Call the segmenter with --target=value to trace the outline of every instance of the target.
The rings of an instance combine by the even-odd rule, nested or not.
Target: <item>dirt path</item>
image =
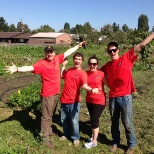
[[[27,86],[27,85],[31,83],[39,80],[41,78],[37,75],[30,74],[30,75],[21,74],[21,75],[16,76],[18,75],[11,76],[10,78],[4,78],[0,77],[0,101],[5,103],[7,102],[10,95],[13,91],[18,91],[18,90],[23,88]]]

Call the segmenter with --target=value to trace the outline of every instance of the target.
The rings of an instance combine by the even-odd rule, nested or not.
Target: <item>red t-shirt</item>
[[[77,69],[72,68],[68,69],[65,73],[64,71],[63,77],[65,80],[64,86],[61,96],[60,100],[62,102],[60,103],[69,104],[76,102],[80,102],[81,100],[80,94],[80,90],[81,86],[84,86],[82,85],[87,84],[87,75],[85,71],[81,69]]]
[[[128,95],[132,94],[133,91],[131,90],[135,90],[134,85],[132,74],[132,69],[134,62],[137,58],[138,57],[134,55],[134,48],[133,48],[121,56],[116,60],[114,61],[110,61],[104,65],[101,69],[104,72],[108,79],[108,82],[110,90],[109,97],[116,97]]]
[[[106,99],[104,89],[104,85],[103,81],[104,77],[104,72],[97,70],[98,71],[93,72],[95,71],[87,71],[88,79],[88,85],[92,88],[99,88],[99,92],[101,93],[97,94],[93,94],[92,92],[87,92],[86,98],[86,102],[90,103],[95,104],[105,105],[106,103]]]
[[[40,60],[33,65],[34,69],[34,74],[40,74],[41,76],[42,82],[41,95],[45,97],[51,96],[56,94],[60,93],[60,64],[63,62],[64,54],[59,54],[61,55],[56,55],[53,60],[53,61],[48,62],[48,61],[44,59]]]

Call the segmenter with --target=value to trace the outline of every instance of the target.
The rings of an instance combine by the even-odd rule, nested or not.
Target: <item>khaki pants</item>
[[[52,117],[58,101],[58,95],[59,94],[47,97],[42,97],[42,110],[41,125],[42,136],[48,143],[49,139],[49,135],[53,133],[52,130],[51,125],[52,121]]]

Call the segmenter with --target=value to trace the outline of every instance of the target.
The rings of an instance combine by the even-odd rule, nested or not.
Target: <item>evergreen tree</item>
[[[14,24],[11,24],[9,27],[8,31],[11,32],[17,32],[17,29]]]
[[[147,31],[148,32],[149,31],[148,18],[146,15],[142,14],[141,14],[138,19],[138,30],[143,31]]]
[[[8,28],[9,28],[8,24],[3,17],[0,17],[0,31],[4,32],[8,32]]]
[[[154,25],[152,28],[152,32],[154,32]]]
[[[65,32],[69,33],[70,31],[70,24],[65,22],[64,27],[64,32]]]
[[[113,28],[113,32],[116,32],[120,30],[119,25],[118,23],[118,25],[114,22],[112,26]]]
[[[129,28],[125,23],[122,27],[123,32],[128,32],[129,30]]]

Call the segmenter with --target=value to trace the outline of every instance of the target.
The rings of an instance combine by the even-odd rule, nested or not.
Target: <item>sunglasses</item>
[[[90,65],[96,66],[98,64],[96,63],[87,63]]]
[[[117,51],[117,48],[109,50],[106,51],[109,53],[115,52],[114,53]]]

